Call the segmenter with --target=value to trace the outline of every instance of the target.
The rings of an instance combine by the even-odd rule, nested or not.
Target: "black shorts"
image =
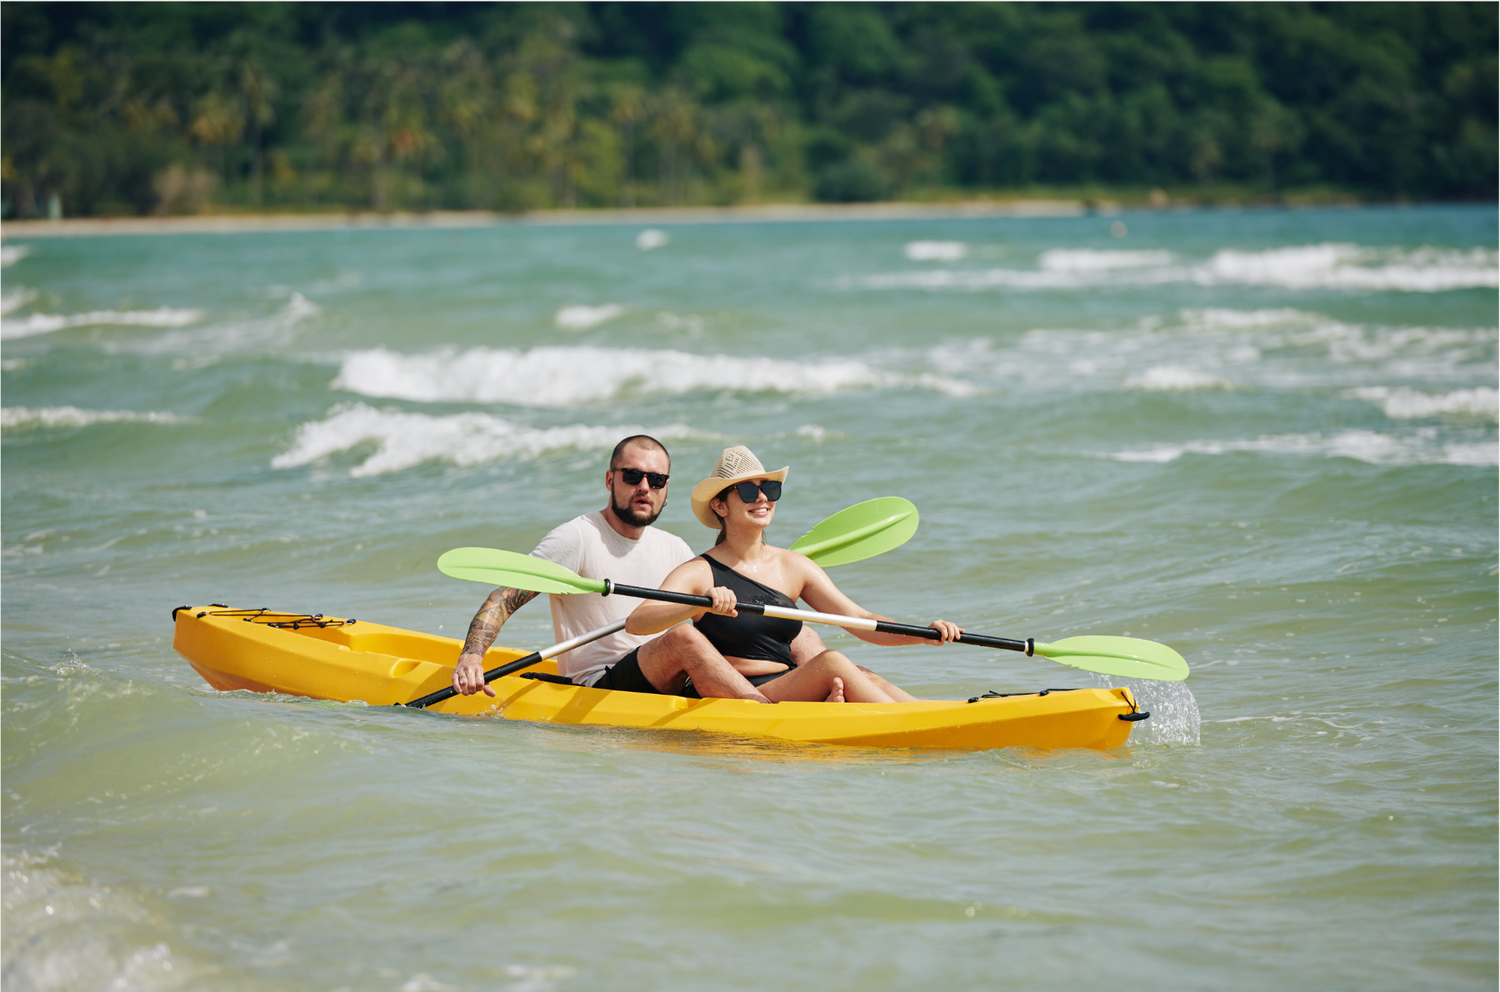
[[[782,671],[753,676],[746,676],[747,680],[754,686],[758,687],[789,673],[794,668],[789,668]],[[688,698],[702,698],[689,677],[685,682],[681,694]]]
[[[593,684],[593,688],[645,693],[660,694],[653,684],[646,678],[640,668],[637,649],[633,650],[614,665],[606,667],[602,676]]]

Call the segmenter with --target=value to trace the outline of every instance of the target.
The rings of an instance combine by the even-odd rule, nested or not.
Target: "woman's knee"
[[[683,622],[670,628],[655,639],[663,649],[676,653],[699,650],[709,642],[692,623]]]
[[[829,670],[834,674],[844,677],[852,673],[860,672],[859,668],[840,652],[833,650],[826,650],[817,656],[807,664]]]

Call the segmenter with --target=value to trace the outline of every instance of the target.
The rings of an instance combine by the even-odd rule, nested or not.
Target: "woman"
[[[693,488],[692,509],[701,522],[720,531],[713,549],[673,570],[661,585],[667,590],[710,596],[715,604],[709,609],[647,601],[632,611],[625,630],[633,634],[654,634],[689,618],[725,658],[771,701],[893,702],[914,701],[914,697],[835,651],[827,650],[800,665],[793,662],[790,646],[802,622],[736,612],[738,601],[793,607],[800,598],[816,611],[879,620],[888,619],[863,609],[838,590],[820,567],[802,554],[765,544],[764,532],[771,523],[788,468],[768,473],[747,447],[725,448],[712,475]],[[929,643],[926,639],[861,630],[849,631],[862,640],[881,645]],[[962,632],[949,621],[932,622],[946,644]]]

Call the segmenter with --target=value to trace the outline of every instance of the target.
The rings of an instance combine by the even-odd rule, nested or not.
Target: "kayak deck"
[[[927,701],[885,704],[788,702],[771,705],[736,699],[704,699],[604,690],[527,678],[521,673],[492,681],[496,695],[456,696],[428,708],[435,712],[581,725],[705,731],[815,743],[869,746],[980,749],[1012,746],[1112,748],[1124,744],[1139,713],[1128,688],[1057,690],[963,701]],[[255,610],[234,610],[217,605],[174,610],[174,646],[215,690],[269,692],[375,705],[403,704],[451,685],[453,666],[463,645],[456,639],[341,618]],[[530,653],[496,646],[485,655],[486,671]],[[543,661],[526,671],[556,675],[555,662]]]

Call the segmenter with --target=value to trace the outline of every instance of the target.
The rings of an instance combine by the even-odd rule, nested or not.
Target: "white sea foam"
[[[854,359],[787,361],[761,357],[692,354],[673,350],[623,349],[581,346],[535,348],[528,351],[480,348],[409,355],[380,348],[349,353],[331,387],[367,396],[429,402],[465,401],[535,407],[564,407],[601,402],[634,392],[671,395],[707,390],[823,395],[843,391],[906,387],[926,388],[957,396],[973,395],[974,388],[954,378],[886,372]]]
[[[1195,280],[1205,285],[1230,284],[1266,285],[1292,289],[1332,289],[1378,291],[1435,292],[1469,288],[1489,288],[1500,286],[1500,253],[1480,247],[1467,251],[1426,247],[1415,249],[1374,249],[1351,244],[1324,244],[1286,247],[1256,252],[1223,249],[1195,271]]]
[[[647,251],[665,247],[670,241],[669,235],[664,231],[657,229],[645,229],[636,234],[635,245],[639,250]]]
[[[30,245],[0,245],[0,268],[10,267],[30,254]]]
[[[1124,384],[1126,388],[1160,392],[1172,392],[1230,388],[1234,385],[1231,381],[1219,376],[1180,366],[1162,365],[1152,367],[1127,379]]]
[[[1043,271],[1060,272],[1091,273],[1125,269],[1161,268],[1173,265],[1177,258],[1172,252],[1160,250],[1106,250],[1084,249],[1054,249],[1043,252],[1038,259],[1038,265]]]
[[[1270,308],[1245,311],[1223,308],[1206,308],[1202,309],[1185,309],[1179,312],[1178,318],[1185,327],[1196,330],[1216,332],[1253,330],[1287,326],[1304,326],[1321,323],[1328,319],[1321,315],[1293,308]]]
[[[1221,249],[1204,262],[1192,263],[1168,251],[1140,250],[1053,249],[1040,253],[1036,268],[937,269],[846,278],[843,285],[867,288],[981,291],[991,289],[1068,289],[1146,286],[1188,282],[1206,286],[1251,285],[1296,290],[1341,290],[1353,292],[1435,292],[1500,286],[1500,252],[1482,246],[1467,250],[1448,248],[1383,248],[1328,243],[1255,250]]]
[[[12,292],[0,295],[0,316],[7,315],[37,299],[38,293],[35,289],[22,288]]]
[[[1421,465],[1442,464],[1484,466],[1500,465],[1500,445],[1495,442],[1446,442],[1439,439],[1434,431],[1420,431],[1413,435],[1401,436],[1361,430],[1352,430],[1331,435],[1313,434],[1289,434],[1247,439],[1184,442],[1118,452],[1109,456],[1118,461],[1168,463],[1188,454],[1219,455],[1241,452],[1348,458],[1376,465]]]
[[[322,312],[323,308],[294,291],[282,308],[268,315],[241,320],[210,324],[196,328],[175,330],[145,338],[108,341],[101,344],[102,349],[111,353],[136,353],[158,355],[174,355],[173,366],[177,371],[213,365],[225,355],[249,351],[280,351],[292,347],[296,337],[296,329],[303,321]]]
[[[486,414],[474,412],[440,416],[394,410],[378,410],[359,402],[334,407],[325,419],[300,425],[290,450],[273,458],[271,467],[281,469],[306,465],[338,452],[373,443],[378,449],[349,473],[355,477],[369,477],[403,470],[427,461],[440,460],[466,467],[506,458],[527,458],[562,449],[609,449],[623,436],[645,432],[664,440],[695,436],[687,425],[677,424],[647,428],[633,425],[607,426],[574,425],[549,428],[531,428]]]
[[[71,327],[110,325],[172,328],[183,327],[200,320],[204,313],[200,310],[162,307],[155,310],[143,311],[95,311],[70,315],[34,314],[22,320],[0,322],[0,339],[11,340],[49,333]]]
[[[5,856],[0,877],[8,931],[26,936],[22,940],[7,940],[5,963],[5,988],[31,990],[91,989],[165,990],[202,988],[210,976],[190,958],[176,958],[164,941],[159,918],[131,888],[106,884],[58,861],[57,844],[41,852]]]
[[[1280,389],[1354,388],[1397,382],[1414,385],[1424,381],[1446,389],[1471,388],[1495,381],[1498,334],[1494,328],[1386,327],[1345,323],[1311,311],[1283,308],[1239,311],[1228,309],[1184,310],[1173,316],[1144,318],[1131,325],[1107,329],[1037,328],[1011,340],[942,343],[927,354],[934,367],[976,382],[1034,383],[1088,390],[1138,389],[1157,390],[1246,387]]]
[[[193,418],[188,418],[165,412],[150,412],[91,410],[83,409],[73,406],[39,408],[7,407],[0,411],[0,428],[11,430],[46,428],[79,428],[101,423],[136,422],[174,424],[192,422]]]
[[[560,330],[586,330],[591,329],[617,317],[624,313],[624,307],[617,304],[607,304],[599,306],[579,305],[566,306],[560,309],[555,316],[555,324]]]
[[[1140,285],[1183,281],[1188,270],[1178,268],[1148,269],[1119,269],[1070,269],[1064,268],[1035,270],[1007,268],[988,268],[971,270],[939,269],[868,276],[852,281],[854,285],[877,289],[911,289],[979,291],[1001,288],[1030,289],[1079,289],[1099,286],[1129,284]]]
[[[1500,393],[1490,388],[1461,389],[1437,395],[1424,393],[1409,388],[1363,387],[1347,391],[1344,395],[1350,398],[1365,400],[1379,405],[1387,416],[1393,419],[1419,419],[1445,416],[1500,420]]]
[[[905,244],[904,253],[906,258],[913,261],[957,261],[963,259],[968,253],[967,245],[962,242],[952,241],[913,241]]]

